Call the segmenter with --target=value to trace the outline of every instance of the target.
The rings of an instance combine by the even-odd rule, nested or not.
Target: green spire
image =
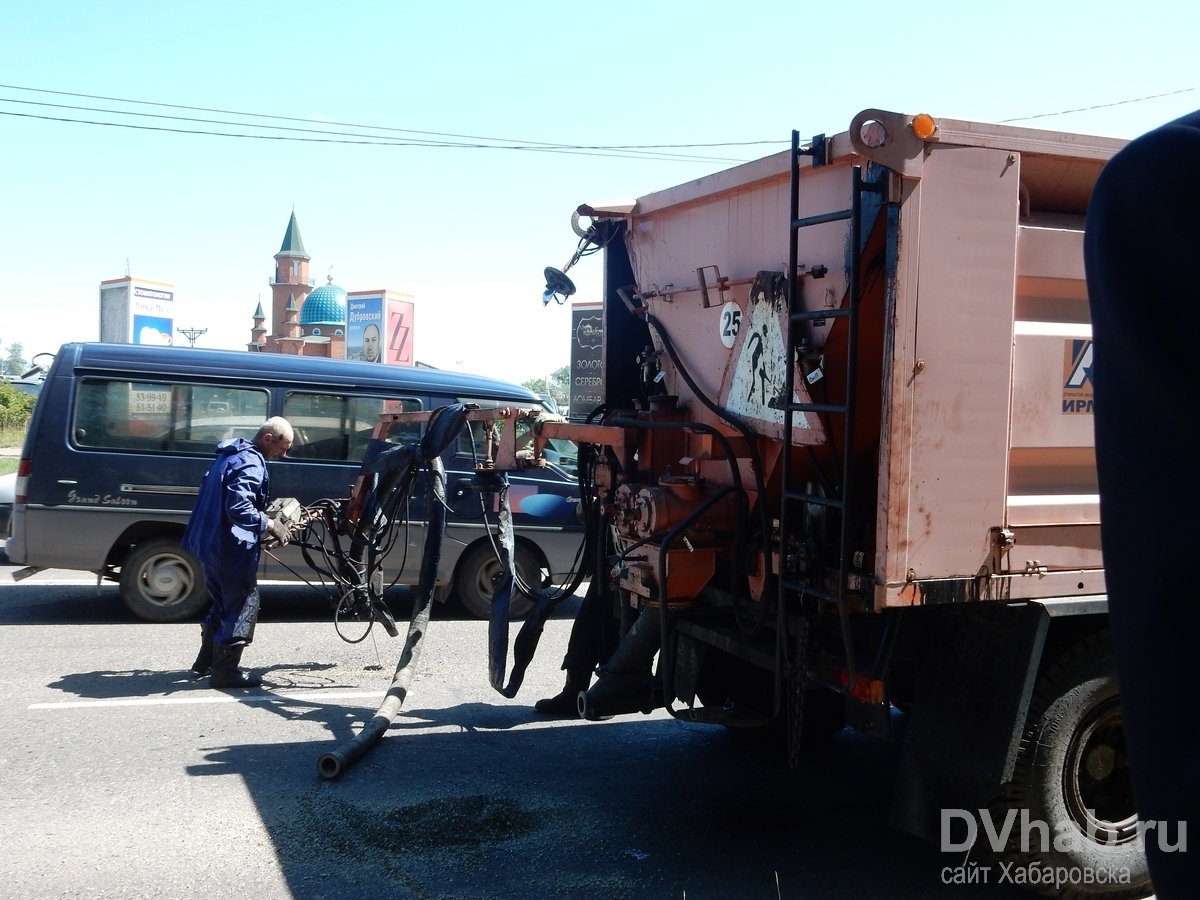
[[[253,315],[253,319],[265,319],[265,317],[262,306],[260,300]]]
[[[304,248],[295,215],[294,210],[290,218],[280,251],[275,257],[295,257],[305,259],[310,259]]]

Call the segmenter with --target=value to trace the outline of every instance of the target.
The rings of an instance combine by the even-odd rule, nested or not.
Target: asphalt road
[[[1030,895],[992,885],[944,886],[940,873],[958,860],[886,827],[895,754],[890,746],[846,731],[807,756],[799,772],[788,771],[782,750],[770,742],[717,728],[676,722],[661,713],[593,723],[545,720],[530,709],[533,700],[558,691],[570,612],[550,622],[520,696],[509,701],[487,687],[485,623],[440,615],[434,620],[405,711],[374,750],[336,782],[320,779],[317,756],[353,735],[376,709],[393,671],[401,643],[382,634],[354,646],[338,640],[321,601],[299,587],[267,586],[258,634],[244,661],[267,679],[263,691],[219,693],[184,676],[198,645],[198,626],[140,624],[125,611],[115,588],[77,573],[48,572],[14,585],[9,564],[0,567],[0,897],[309,898],[776,898],[1004,898]]]

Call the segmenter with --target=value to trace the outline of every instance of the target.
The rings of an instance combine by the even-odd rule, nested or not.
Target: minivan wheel
[[[454,589],[464,609],[472,615],[485,620],[490,618],[491,603],[496,583],[499,579],[502,571],[500,563],[489,541],[483,541],[474,545],[462,556],[457,567],[454,580]],[[519,578],[530,586],[539,589],[544,586],[543,570],[534,553],[518,543],[515,548],[515,563]],[[522,592],[514,591],[510,607],[510,618],[522,618],[532,607],[532,601]]]
[[[205,607],[208,601],[201,566],[194,556],[181,548],[176,538],[158,537],[143,541],[135,546],[122,564],[120,578],[122,600],[140,618],[155,622],[176,622],[191,619]]]

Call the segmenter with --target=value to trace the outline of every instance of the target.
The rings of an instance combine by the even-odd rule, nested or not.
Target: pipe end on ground
[[[341,774],[345,767],[345,762],[341,754],[335,751],[332,751],[321,755],[318,759],[317,764],[318,772],[323,778],[331,780],[336,778]]]

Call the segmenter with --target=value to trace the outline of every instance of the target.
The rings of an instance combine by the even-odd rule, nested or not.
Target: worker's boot
[[[212,668],[214,652],[213,637],[213,625],[205,621],[202,625],[202,644],[197,656],[191,668],[190,673],[193,678],[198,679],[209,676]]]
[[[238,666],[244,649],[244,645],[230,647],[214,646],[210,682],[210,686],[214,688],[246,688],[261,686],[261,677],[255,674],[246,675],[239,670]]]
[[[551,698],[542,699],[536,702],[534,707],[536,711],[545,715],[556,716],[578,716],[577,698],[580,692],[587,690],[590,680],[590,672],[573,672],[568,669],[565,685],[559,694]]]

